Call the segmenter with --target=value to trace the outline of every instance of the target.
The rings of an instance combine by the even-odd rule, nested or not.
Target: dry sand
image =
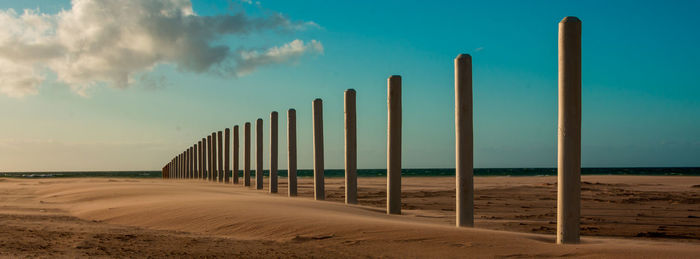
[[[327,201],[312,201],[311,179],[301,179],[298,199],[284,197],[287,189],[282,177],[279,195],[237,186],[197,181],[178,181],[154,179],[80,178],[54,179],[0,179],[0,256],[7,257],[332,257],[552,257],[565,256],[588,257],[647,257],[692,258],[700,254],[700,177],[583,176],[582,245],[554,245],[556,182],[555,177],[476,177],[476,229],[459,229],[454,227],[454,183],[452,178],[416,177],[403,179],[404,216],[384,215],[385,183],[384,178],[359,178],[359,206],[342,205],[342,179],[327,179]]]

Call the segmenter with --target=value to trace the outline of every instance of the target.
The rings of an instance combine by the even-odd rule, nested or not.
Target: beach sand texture
[[[326,201],[313,201],[313,178],[299,178],[299,198],[286,198],[286,178],[280,178],[279,194],[271,194],[242,186],[192,180],[184,181],[153,179],[105,178],[23,179],[0,178],[0,257],[81,257],[85,256],[132,257],[164,256],[193,257],[423,257],[442,258],[465,257],[610,257],[693,258],[700,254],[700,183],[697,177],[667,176],[582,176],[582,245],[554,245],[556,191],[556,177],[475,177],[475,228],[454,228],[454,177],[406,177],[402,179],[402,215],[385,215],[386,178],[358,178],[359,205],[343,205],[342,178],[326,179]]]

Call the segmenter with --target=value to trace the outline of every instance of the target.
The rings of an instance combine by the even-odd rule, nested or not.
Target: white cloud
[[[323,47],[321,43],[315,40],[311,40],[309,43],[305,43],[301,40],[297,39],[293,41],[278,47],[273,47],[261,52],[259,51],[240,51],[240,58],[238,61],[238,65],[236,68],[236,74],[240,76],[253,72],[256,68],[264,65],[282,63],[295,60],[306,53],[315,53],[313,54],[323,53]]]
[[[229,35],[240,36],[269,31],[289,30],[293,31],[319,27],[315,22],[293,22],[283,15],[276,13],[265,16],[248,16],[244,12],[214,16],[200,16],[194,13],[190,0],[72,0],[71,9],[51,15],[41,13],[37,10],[29,10],[19,13],[11,9],[0,11],[0,77],[0,94],[16,97],[37,94],[39,85],[45,80],[47,72],[54,73],[57,81],[69,85],[74,92],[83,95],[93,86],[102,84],[123,88],[139,80],[141,74],[149,71],[162,62],[175,64],[180,70],[199,73],[215,71],[234,76],[252,72],[259,66],[295,60],[304,53],[321,53],[323,48],[320,42],[313,40],[307,44],[298,39],[279,47],[273,47],[261,53],[254,51],[234,51],[228,46],[221,43],[222,37]],[[257,46],[245,46],[249,49],[262,49]]]

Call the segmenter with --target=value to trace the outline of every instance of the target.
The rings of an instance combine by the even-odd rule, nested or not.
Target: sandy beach
[[[700,181],[697,177],[661,176],[582,176],[582,245],[554,245],[556,190],[556,177],[476,177],[475,205],[476,229],[459,229],[454,227],[454,179],[447,177],[403,177],[403,216],[385,215],[385,178],[359,178],[359,205],[349,206],[342,203],[342,178],[326,179],[327,201],[313,201],[311,178],[300,178],[299,198],[288,198],[285,179],[280,177],[279,195],[255,190],[241,186],[196,181],[149,179],[111,178],[0,179],[0,256],[7,257],[282,257],[391,257],[400,258],[423,257],[572,257],[691,258],[700,253]]]

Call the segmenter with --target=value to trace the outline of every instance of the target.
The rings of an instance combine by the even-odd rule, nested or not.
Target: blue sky
[[[286,109],[297,108],[300,168],[311,168],[311,102],[315,97],[324,99],[326,168],[342,168],[343,159],[343,90],[351,88],[357,89],[359,168],[384,168],[386,144],[386,77],[395,74],[403,76],[403,167],[454,167],[453,60],[460,52],[473,55],[475,167],[556,167],[557,61],[557,23],[568,14],[583,20],[583,105],[582,164],[591,167],[700,166],[700,34],[695,32],[700,25],[693,13],[700,9],[698,1],[657,2],[621,1],[514,1],[486,2],[444,1],[433,3],[422,1],[262,1],[259,5],[228,1],[191,1],[194,12],[201,16],[226,15],[244,10],[251,16],[262,16],[279,11],[292,21],[312,22],[318,25],[295,31],[276,31],[224,36],[215,42],[237,49],[242,47],[269,48],[298,39],[308,42],[315,39],[323,45],[322,53],[304,55],[288,62],[261,66],[248,75],[232,76],[183,70],[177,64],[161,63],[143,74],[161,81],[156,88],[142,82],[119,88],[105,84],[90,88],[86,97],[75,93],[66,83],[55,81],[56,74],[48,71],[36,94],[19,98],[0,95],[0,114],[4,121],[0,134],[1,171],[66,170],[125,170],[156,169],[184,148],[213,131],[263,118],[267,136],[270,111],[280,111],[280,145],[285,146]],[[41,13],[52,14],[72,8],[69,1],[0,1],[0,9],[39,8]],[[280,148],[280,165],[286,165],[284,148]]]

